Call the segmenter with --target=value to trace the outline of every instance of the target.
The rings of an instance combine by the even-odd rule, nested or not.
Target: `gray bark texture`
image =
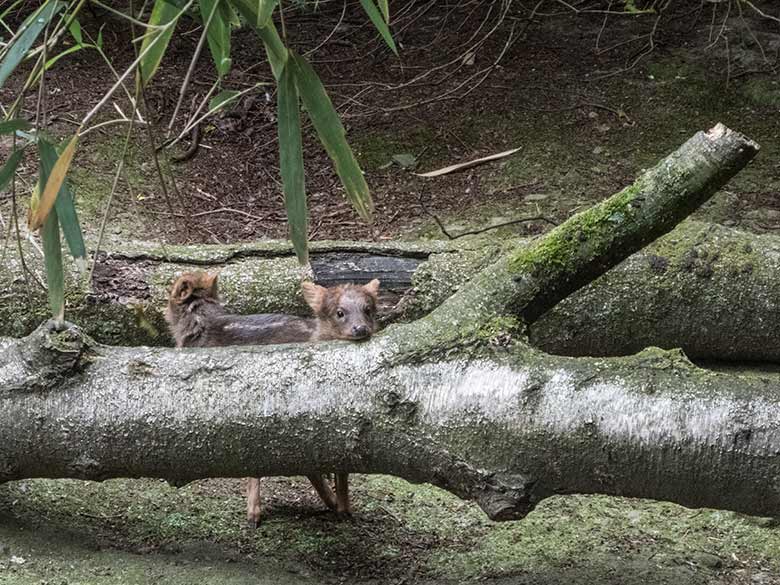
[[[31,477],[72,477],[88,479],[149,476],[180,480],[210,477],[315,474],[327,471],[394,474],[414,482],[428,482],[475,501],[495,520],[521,517],[550,494],[575,492],[629,495],[770,515],[780,510],[780,388],[774,378],[732,376],[699,370],[680,353],[651,349],[634,356],[608,359],[552,357],[525,344],[525,329],[558,302],[681,221],[753,157],[758,145],[720,125],[705,133],[700,133],[622,192],[571,219],[535,242],[506,251],[430,314],[411,323],[391,326],[368,342],[195,349],[125,348],[98,345],[74,326],[45,324],[25,339],[0,339],[0,482]]]

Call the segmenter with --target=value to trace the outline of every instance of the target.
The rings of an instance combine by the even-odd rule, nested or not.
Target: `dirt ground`
[[[376,224],[364,225],[348,205],[327,157],[310,131],[304,143],[312,239],[444,238],[430,214],[438,216],[452,233],[530,217],[544,217],[501,230],[533,234],[616,191],[695,132],[722,122],[761,143],[761,155],[696,215],[700,218],[756,232],[780,231],[780,27],[777,22],[726,9],[726,3],[677,3],[656,25],[656,16],[576,15],[559,2],[544,2],[529,20],[533,6],[474,3],[404,3],[392,6],[399,59],[380,44],[358,5],[320,2],[317,9],[290,11],[285,20],[289,42],[314,63],[342,115],[376,202]],[[385,477],[358,477],[355,481],[355,517],[345,522],[324,511],[302,479],[264,479],[267,520],[258,531],[244,528],[240,480],[209,480],[177,489],[155,480],[118,480],[101,483],[40,480],[0,485],[0,583],[60,585],[82,583],[458,583],[569,584],[780,583],[780,534],[774,521],[709,510],[689,510],[670,504],[591,496],[558,497],[547,501],[522,522],[490,523],[478,509],[434,488]],[[190,160],[175,163],[168,156],[185,151],[186,142],[160,154],[168,196],[161,188],[146,132],[134,134],[124,179],[109,210],[108,245],[116,249],[132,238],[204,244],[286,236],[275,136],[275,98],[271,84],[250,94],[229,112],[203,123],[201,146]],[[46,79],[45,106],[50,134],[63,139],[114,81],[98,54],[83,50],[67,58]],[[86,135],[71,176],[85,230],[93,240],[106,206],[123,140],[120,127],[109,126]],[[190,21],[178,30],[159,75],[147,92],[148,117],[158,122],[155,141],[164,133],[200,30]],[[241,89],[272,80],[259,42],[249,31],[234,32],[233,69],[224,87]],[[101,22],[108,56],[119,69],[132,61],[131,34],[125,23],[99,8],[85,13],[82,25],[94,34]],[[522,149],[510,158],[430,180],[413,175],[512,148]],[[205,95],[216,75],[206,55],[199,64],[184,109]],[[12,78],[0,92],[0,104],[8,105],[21,80]],[[36,97],[25,100],[25,117],[34,117]],[[3,222],[11,212],[8,198],[0,195]],[[772,2],[757,3],[769,13],[780,16]],[[127,101],[119,97],[115,103],[127,113]]]

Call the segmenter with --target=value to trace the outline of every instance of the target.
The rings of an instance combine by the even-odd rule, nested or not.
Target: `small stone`
[[[719,569],[723,566],[723,562],[721,558],[716,555],[708,553],[698,553],[698,554],[694,556],[692,560],[697,564],[714,570]]]

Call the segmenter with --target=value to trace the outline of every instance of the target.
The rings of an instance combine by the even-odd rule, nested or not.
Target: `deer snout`
[[[357,339],[361,339],[369,336],[370,333],[368,327],[365,325],[354,325],[351,330],[352,337]]]

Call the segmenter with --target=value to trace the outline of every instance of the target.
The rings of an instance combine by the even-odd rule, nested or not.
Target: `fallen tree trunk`
[[[334,343],[296,346],[215,348],[182,350],[108,347],[93,344],[72,326],[59,331],[45,325],[28,338],[0,340],[0,481],[40,476],[97,479],[119,476],[157,476],[179,481],[212,476],[312,474],[325,471],[389,473],[414,481],[426,481],[476,501],[494,519],[520,518],[542,499],[554,493],[593,492],[639,496],[765,514],[778,512],[780,464],[780,393],[775,381],[703,373],[678,354],[652,350],[634,357],[603,360],[551,357],[535,351],[522,342],[524,328],[558,301],[684,218],[756,153],[756,144],[720,126],[699,134],[629,188],[572,219],[529,246],[515,248],[490,265],[431,314],[412,323],[394,326],[365,344]]]
[[[692,359],[780,362],[780,347],[777,336],[780,326],[780,238],[773,236],[757,236],[718,226],[687,222],[677,229],[628,259],[602,277],[561,302],[534,324],[531,330],[531,343],[550,353],[577,356],[628,355],[649,346],[671,349],[679,347]]]
[[[720,226],[687,221],[555,306],[530,328],[531,343],[549,353],[576,356],[630,355],[650,345],[669,349],[681,347],[690,358],[780,362],[780,345],[775,341],[780,326],[780,238],[769,235],[759,236]],[[289,245],[278,241],[230,246],[194,246],[163,250],[147,246],[100,256],[91,292],[72,274],[68,304],[70,317],[99,342],[116,345],[171,345],[163,317],[168,288],[178,272],[195,268],[221,271],[222,298],[237,313],[279,312],[303,314],[307,311],[299,292],[301,270]],[[313,242],[312,265],[315,281],[327,285],[380,278],[383,283],[381,315],[385,324],[415,319],[429,313],[500,254],[503,246],[489,239],[463,242],[419,242],[403,243]],[[0,273],[0,335],[18,337],[29,334],[46,316],[47,300],[40,290],[28,301],[19,265]],[[522,239],[514,245],[528,245]]]
[[[61,333],[40,332],[27,339],[3,342],[0,430],[0,481],[34,477],[67,477],[89,479],[151,476],[186,482],[198,478],[313,474],[336,471],[392,474],[414,482],[429,482],[478,503],[493,519],[519,518],[548,495],[564,493],[601,493],[657,499],[764,515],[780,513],[780,424],[780,384],[776,381],[735,377],[698,370],[677,353],[651,350],[633,357],[604,360],[549,357],[520,347],[463,351],[436,362],[390,365],[386,357],[393,344],[391,335],[364,346],[337,344],[315,346],[175,351],[164,349],[89,347],[73,328]],[[29,367],[23,364],[33,349],[39,354]]]

